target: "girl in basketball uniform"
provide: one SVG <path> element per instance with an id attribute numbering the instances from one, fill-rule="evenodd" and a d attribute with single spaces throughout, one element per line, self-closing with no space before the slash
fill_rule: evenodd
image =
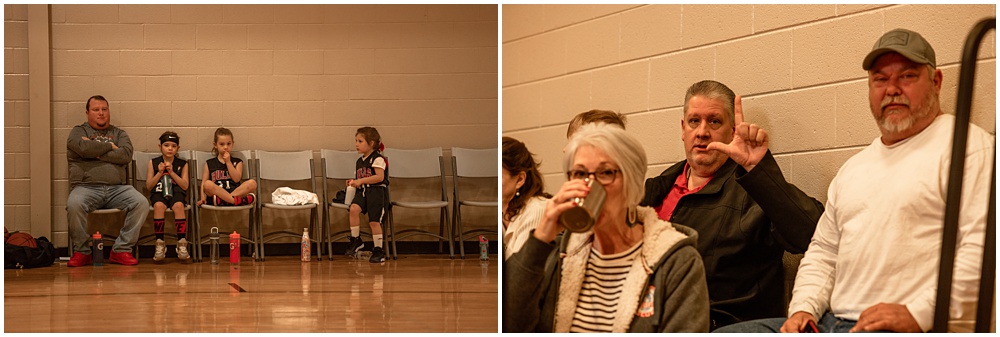
<path id="1" fill-rule="evenodd" d="M 187 247 L 186 234 L 186 215 L 184 210 L 189 179 L 189 173 L 186 160 L 180 159 L 176 155 L 179 150 L 179 137 L 175 132 L 167 131 L 159 137 L 161 156 L 151 159 L 147 166 L 146 188 L 151 191 L 150 201 L 153 205 L 153 222 L 156 241 L 154 261 L 159 262 L 164 260 L 166 249 L 164 238 L 165 212 L 168 207 L 173 211 L 178 240 L 176 250 L 178 259 L 188 261 L 190 257 Z M 164 192 L 165 187 L 162 180 L 163 176 L 169 176 L 172 181 L 170 189 L 172 193 L 168 198 Z"/>
<path id="2" fill-rule="evenodd" d="M 389 184 L 387 162 L 381 154 L 382 145 L 378 131 L 372 127 L 362 127 L 357 130 L 355 141 L 356 150 L 362 155 L 356 162 L 356 179 L 347 180 L 347 185 L 356 188 L 354 198 L 350 206 L 350 228 L 351 232 L 350 241 L 346 255 L 355 255 L 364 246 L 360 234 L 360 214 L 367 213 L 372 234 L 374 246 L 369 262 L 374 263 L 384 262 L 386 257 L 383 247 L 383 232 L 380 224 L 387 215 L 385 189 Z"/>
<path id="3" fill-rule="evenodd" d="M 228 129 L 220 127 L 215 131 L 212 152 L 216 157 L 208 160 L 203 167 L 203 171 L 200 199 L 197 204 L 206 204 L 220 206 L 236 206 L 253 204 L 255 200 L 255 193 L 250 193 L 256 189 L 256 182 L 251 179 L 241 181 L 243 171 L 245 167 L 241 159 L 231 155 L 234 143 L 233 133 Z"/>

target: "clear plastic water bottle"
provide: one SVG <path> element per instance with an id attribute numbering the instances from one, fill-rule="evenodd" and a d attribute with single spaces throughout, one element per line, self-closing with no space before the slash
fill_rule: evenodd
<path id="1" fill-rule="evenodd" d="M 301 240 L 301 245 L 300 249 L 301 261 L 304 262 L 309 262 L 311 258 L 311 247 L 309 235 L 308 228 L 303 228 L 303 234 Z"/>
<path id="2" fill-rule="evenodd" d="M 489 245 L 488 241 L 483 234 L 479 236 L 480 250 L 480 260 L 484 260 L 484 261 L 489 259 L 488 255 L 489 251 Z"/>
<path id="3" fill-rule="evenodd" d="M 212 264 L 219 264 L 220 256 L 219 246 L 220 236 L 218 227 L 212 227 L 210 231 L 210 259 Z"/>
<path id="4" fill-rule="evenodd" d="M 103 266 L 103 238 L 99 231 L 92 235 L 93 242 L 92 243 L 92 259 L 94 266 Z"/>
<path id="5" fill-rule="evenodd" d="M 168 199 L 172 197 L 172 178 L 168 175 L 170 174 L 164 174 L 162 178 L 161 179 L 161 183 L 163 196 Z"/>

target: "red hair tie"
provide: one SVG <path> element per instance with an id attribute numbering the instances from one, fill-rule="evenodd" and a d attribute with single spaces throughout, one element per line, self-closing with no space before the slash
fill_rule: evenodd
<path id="1" fill-rule="evenodd" d="M 379 152 L 383 152 L 385 147 L 384 143 L 380 143 Z"/>

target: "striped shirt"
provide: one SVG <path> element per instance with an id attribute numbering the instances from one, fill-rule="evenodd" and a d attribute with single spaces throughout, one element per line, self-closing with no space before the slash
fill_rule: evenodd
<path id="1" fill-rule="evenodd" d="M 591 253 L 588 259 L 584 281 L 580 293 L 570 332 L 611 332 L 616 310 L 625 280 L 633 262 L 641 250 L 642 243 L 641 241 L 625 252 L 608 255 L 599 254 L 596 249 L 592 249 Z"/>

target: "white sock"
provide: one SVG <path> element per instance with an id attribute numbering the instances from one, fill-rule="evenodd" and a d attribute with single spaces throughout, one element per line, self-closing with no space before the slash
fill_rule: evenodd
<path id="1" fill-rule="evenodd" d="M 376 234 L 378 235 L 373 235 L 374 246 L 377 247 L 382 247 L 383 239 L 383 234 Z"/>
<path id="2" fill-rule="evenodd" d="M 350 227 L 352 237 L 359 237 L 360 233 L 360 226 L 356 226 L 354 227 Z"/>

